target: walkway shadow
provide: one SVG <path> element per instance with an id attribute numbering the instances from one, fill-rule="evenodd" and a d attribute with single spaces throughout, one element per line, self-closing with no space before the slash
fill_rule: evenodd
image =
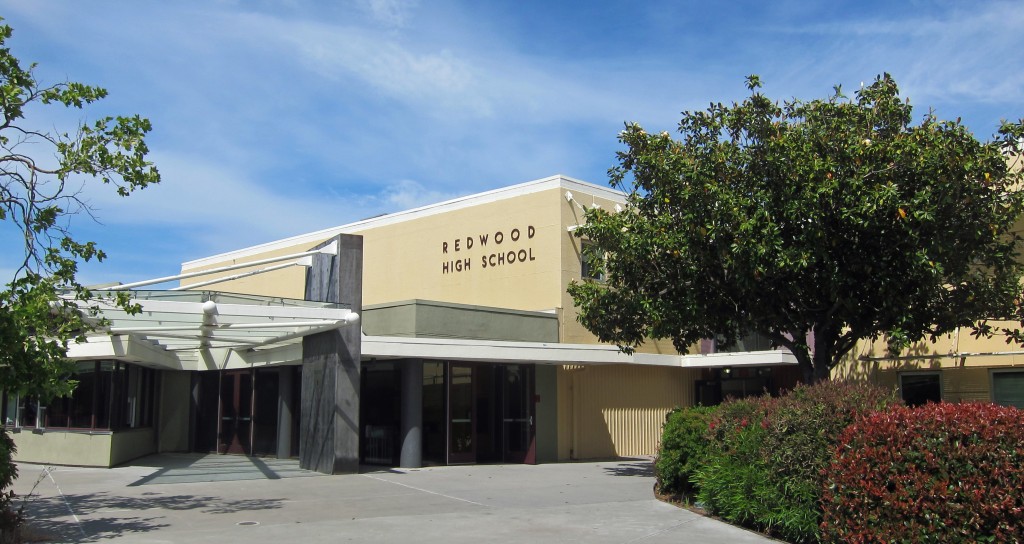
<path id="1" fill-rule="evenodd" d="M 111 495 L 107 491 L 98 493 L 65 495 L 67 505 L 61 497 L 30 497 L 27 501 L 24 512 L 28 521 L 29 531 L 53 541 L 66 542 L 86 542 L 134 534 L 145 533 L 169 526 L 162 521 L 163 516 L 146 516 L 145 511 L 152 509 L 178 511 L 192 510 L 205 514 L 227 514 L 245 511 L 277 509 L 283 506 L 283 499 L 255 499 L 227 500 L 219 497 L 179 494 L 147 493 L 135 498 Z M 80 527 L 69 514 L 68 503 L 82 522 Z"/>
<path id="2" fill-rule="evenodd" d="M 323 476 L 319 473 L 299 468 L 298 459 L 269 459 L 236 455 L 196 454 L 159 454 L 131 462 L 131 466 L 153 467 L 155 471 L 128 485 L 131 487 L 152 484 L 162 484 L 242 480 L 276 479 L 300 477 Z"/>
<path id="3" fill-rule="evenodd" d="M 620 463 L 613 466 L 608 466 L 602 468 L 611 475 L 618 476 L 651 477 L 655 475 L 653 462 L 649 460 L 638 460 L 638 461 L 627 463 Z"/>

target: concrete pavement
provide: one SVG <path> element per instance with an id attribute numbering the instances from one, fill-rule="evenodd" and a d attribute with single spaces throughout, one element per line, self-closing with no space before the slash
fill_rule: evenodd
<path id="1" fill-rule="evenodd" d="M 653 499 L 651 464 L 648 460 L 537 465 L 485 465 L 373 470 L 356 475 L 329 476 L 298 470 L 296 462 L 228 456 L 159 455 L 125 467 L 110 469 L 58 467 L 46 473 L 43 466 L 20 464 L 16 504 L 39 482 L 25 509 L 33 530 L 61 542 L 116 541 L 146 543 L 273 543 L 382 542 L 451 543 L 469 542 L 708 543 L 765 543 L 773 540 Z"/>

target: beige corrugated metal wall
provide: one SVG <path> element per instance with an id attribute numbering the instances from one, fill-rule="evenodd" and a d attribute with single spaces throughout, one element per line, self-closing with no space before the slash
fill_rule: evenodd
<path id="1" fill-rule="evenodd" d="M 558 374 L 558 454 L 560 460 L 604 458 L 655 454 L 666 414 L 675 406 L 690 406 L 693 402 L 695 372 L 691 370 L 665 367 L 642 367 L 630 365 L 608 365 L 610 366 L 561 367 Z"/>
<path id="2" fill-rule="evenodd" d="M 942 374 L 943 394 L 943 400 L 950 402 L 990 401 L 991 397 L 990 386 L 990 371 L 986 368 L 979 368 L 963 367 L 965 368 L 944 369 Z"/>

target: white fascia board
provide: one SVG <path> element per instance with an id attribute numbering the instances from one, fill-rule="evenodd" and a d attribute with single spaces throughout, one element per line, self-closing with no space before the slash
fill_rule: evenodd
<path id="1" fill-rule="evenodd" d="M 182 263 L 181 270 L 185 271 L 247 257 L 303 244 L 314 245 L 338 234 L 353 234 L 370 229 L 449 212 L 461 209 L 552 189 L 575 191 L 618 202 L 625 203 L 625 195 L 621 191 L 561 175 L 555 175 L 549 177 L 466 196 L 408 210 L 388 214 L 343 225 L 198 259 Z"/>
<path id="2" fill-rule="evenodd" d="M 277 306 L 246 304 L 234 304 L 216 303 L 217 310 L 215 316 L 220 317 L 242 317 L 271 319 L 278 318 L 331 321 L 338 320 L 345 320 L 353 311 L 348 309 L 298 306 Z M 159 313 L 168 314 L 169 318 L 176 315 L 178 320 L 187 321 L 203 316 L 203 307 L 205 303 L 159 300 L 132 299 L 131 303 L 140 305 L 143 313 Z M 287 326 L 287 321 L 282 323 Z M 131 319 L 132 315 L 126 318 Z"/>
<path id="3" fill-rule="evenodd" d="M 362 340 L 362 358 L 415 358 L 504 363 L 526 363 L 568 365 L 609 364 L 641 364 L 647 366 L 664 366 L 677 367 L 681 366 L 680 356 L 673 355 L 641 354 L 630 355 L 620 352 L 617 347 L 604 345 L 497 341 L 482 341 L 474 340 L 364 336 Z"/>
<path id="4" fill-rule="evenodd" d="M 765 351 L 724 353 L 719 353 L 703 355 L 690 355 L 682 356 L 682 366 L 686 368 L 710 368 L 758 366 L 793 365 L 798 364 L 796 357 L 787 350 L 769 350 Z"/>

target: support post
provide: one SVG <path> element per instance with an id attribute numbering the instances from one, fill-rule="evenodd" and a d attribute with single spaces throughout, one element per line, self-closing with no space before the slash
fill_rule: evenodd
<path id="1" fill-rule="evenodd" d="M 293 432 L 292 424 L 295 407 L 294 390 L 294 380 L 295 368 L 291 366 L 284 366 L 279 369 L 279 388 L 277 454 L 278 458 L 286 459 L 291 457 L 292 453 L 291 449 Z"/>
<path id="2" fill-rule="evenodd" d="M 417 359 L 401 361 L 401 437 L 400 468 L 418 468 L 422 466 L 422 402 L 423 380 L 423 362 Z"/>

